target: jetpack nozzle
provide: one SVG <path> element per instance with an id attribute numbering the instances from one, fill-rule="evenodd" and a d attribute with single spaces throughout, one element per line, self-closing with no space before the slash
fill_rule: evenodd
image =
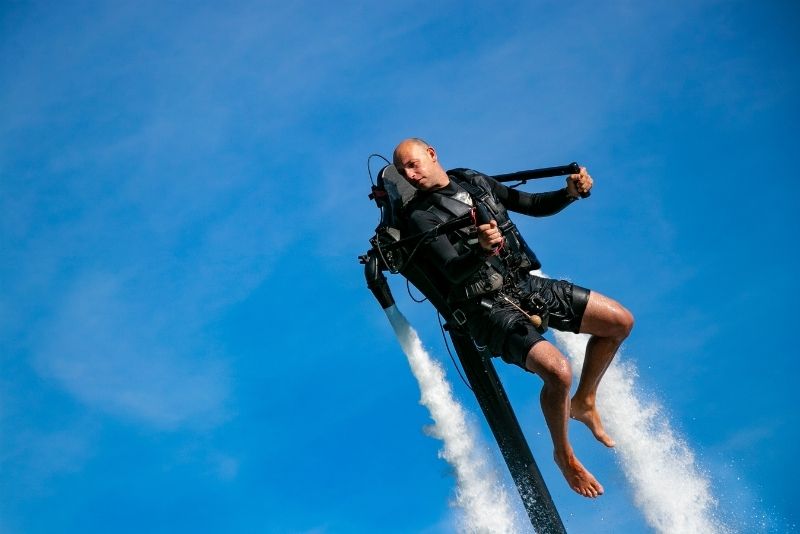
<path id="1" fill-rule="evenodd" d="M 383 309 L 387 309 L 395 304 L 392 294 L 387 282 L 386 278 L 381 271 L 377 257 L 373 254 L 369 254 L 364 258 L 365 268 L 365 274 L 367 285 Z"/>

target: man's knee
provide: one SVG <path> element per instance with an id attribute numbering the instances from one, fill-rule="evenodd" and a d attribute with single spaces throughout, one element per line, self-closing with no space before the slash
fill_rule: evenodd
<path id="1" fill-rule="evenodd" d="M 569 391 L 572 383 L 572 372 L 568 361 L 553 345 L 546 341 L 542 341 L 534 345 L 530 350 L 527 356 L 526 363 L 526 368 L 540 376 L 547 386 L 557 389 Z"/>
<path id="2" fill-rule="evenodd" d="M 604 337 L 610 337 L 622 340 L 628 337 L 634 325 L 634 318 L 631 312 L 618 302 L 601 294 L 593 292 L 590 297 L 581 325 L 580 331 Z"/>
<path id="3" fill-rule="evenodd" d="M 605 327 L 600 335 L 603 337 L 609 337 L 623 340 L 628 337 L 634 325 L 634 318 L 631 312 L 617 303 L 612 312 L 604 318 Z"/>
<path id="4" fill-rule="evenodd" d="M 550 368 L 547 368 L 546 371 L 540 374 L 541 377 L 547 386 L 560 391 L 563 390 L 569 393 L 572 383 L 572 373 L 568 361 L 564 358 L 562 358 L 562 362 Z"/>
<path id="5" fill-rule="evenodd" d="M 620 305 L 614 318 L 614 321 L 617 332 L 617 336 L 615 337 L 627 338 L 630 333 L 631 332 L 635 322 L 633 314 L 627 309 Z"/>

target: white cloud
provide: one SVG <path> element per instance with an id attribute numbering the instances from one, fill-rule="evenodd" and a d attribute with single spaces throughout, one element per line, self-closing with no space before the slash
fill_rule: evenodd
<path id="1" fill-rule="evenodd" d="M 136 305 L 120 280 L 108 274 L 84 278 L 70 290 L 48 326 L 43 329 L 36 351 L 35 364 L 41 374 L 53 380 L 79 400 L 95 410 L 139 421 L 160 429 L 173 429 L 183 425 L 211 427 L 225 419 L 228 390 L 228 371 L 224 361 L 208 354 L 192 353 L 192 343 L 169 331 L 169 324 L 160 327 L 151 321 L 150 309 Z"/>
<path id="2" fill-rule="evenodd" d="M 4 414 L 2 421 L 2 447 L 0 447 L 0 466 L 5 480 L 13 480 L 15 491 L 26 494 L 41 495 L 48 495 L 53 491 L 51 482 L 54 477 L 67 476 L 80 472 L 96 453 L 94 442 L 98 429 L 88 419 L 84 418 L 61 425 L 56 428 L 39 429 L 29 423 L 26 411 L 17 406 L 11 415 Z"/>

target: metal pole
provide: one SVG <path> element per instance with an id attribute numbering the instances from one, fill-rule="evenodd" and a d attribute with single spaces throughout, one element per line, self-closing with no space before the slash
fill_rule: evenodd
<path id="1" fill-rule="evenodd" d="M 487 421 L 492 431 L 518 490 L 529 518 L 536 532 L 540 534 L 566 534 L 565 528 L 536 462 L 533 456 L 503 387 L 489 357 L 476 349 L 470 337 L 458 331 L 450 329 L 450 335 L 465 373 Z"/>

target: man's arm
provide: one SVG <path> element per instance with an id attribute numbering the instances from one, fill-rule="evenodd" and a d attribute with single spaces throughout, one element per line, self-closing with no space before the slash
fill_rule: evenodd
<path id="1" fill-rule="evenodd" d="M 440 235 L 431 242 L 422 246 L 426 247 L 429 254 L 434 263 L 451 283 L 457 284 L 462 283 L 478 271 L 485 262 L 488 252 L 483 252 L 483 247 L 475 247 L 462 254 L 458 253 L 446 235 Z M 429 231 L 442 222 L 435 215 L 426 211 L 419 210 L 412 213 L 410 219 L 409 229 L 414 233 Z"/>
<path id="2" fill-rule="evenodd" d="M 585 167 L 581 167 L 580 173 L 567 176 L 567 187 L 559 190 L 545 193 L 529 193 L 509 188 L 487 176 L 493 192 L 505 207 L 512 211 L 538 217 L 554 215 L 579 198 L 580 193 L 586 193 L 591 189 L 593 182 Z"/>

